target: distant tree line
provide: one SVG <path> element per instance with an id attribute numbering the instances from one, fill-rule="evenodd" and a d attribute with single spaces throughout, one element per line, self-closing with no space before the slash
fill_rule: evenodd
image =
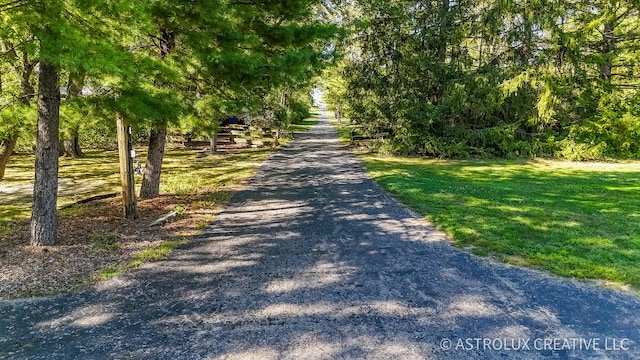
<path id="1" fill-rule="evenodd" d="M 342 60 L 326 73 L 325 96 L 332 109 L 339 109 L 370 134 L 387 134 L 387 140 L 381 150 L 393 153 L 440 157 L 494 156 L 501 157 L 528 156 L 552 156 L 570 159 L 640 158 L 640 0 L 559 1 L 551 0 L 452 0 L 420 1 L 356 0 L 343 2 L 339 17 L 352 28 L 350 36 L 345 39 Z"/>

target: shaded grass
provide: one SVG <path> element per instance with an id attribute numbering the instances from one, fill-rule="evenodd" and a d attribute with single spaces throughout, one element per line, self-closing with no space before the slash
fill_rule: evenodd
<path id="1" fill-rule="evenodd" d="M 640 162 L 612 163 L 577 163 L 554 161 L 443 161 L 363 155 L 364 164 L 374 179 L 409 207 L 424 215 L 452 237 L 456 245 L 468 249 L 479 255 L 495 255 L 507 263 L 537 267 L 565 276 L 608 280 L 618 284 L 629 285 L 640 291 Z"/>

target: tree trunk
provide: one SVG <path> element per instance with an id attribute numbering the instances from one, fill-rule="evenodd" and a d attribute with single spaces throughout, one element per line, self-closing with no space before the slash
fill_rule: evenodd
<path id="1" fill-rule="evenodd" d="M 163 160 L 166 138 L 166 124 L 157 129 L 152 129 L 150 135 L 147 158 L 141 186 L 140 195 L 140 199 L 151 199 L 159 196 L 160 181 L 162 164 Z M 174 33 L 170 30 L 165 28 L 160 28 L 159 55 L 159 59 L 163 60 L 172 53 L 176 45 L 175 41 L 176 37 Z M 165 84 L 155 83 L 156 86 L 161 87 Z"/>
<path id="2" fill-rule="evenodd" d="M 18 135 L 9 135 L 8 137 L 0 140 L 0 181 L 4 178 L 6 167 L 12 154 L 15 147 L 18 139 Z"/>
<path id="3" fill-rule="evenodd" d="M 160 179 L 161 175 L 161 170 L 164 153 L 166 138 L 166 128 L 151 130 L 145 170 L 143 177 L 140 193 L 140 198 L 145 199 L 151 199 L 159 196 Z"/>
<path id="4" fill-rule="evenodd" d="M 449 21 L 450 13 L 449 15 L 450 5 L 450 0 L 441 0 L 440 17 L 440 21 L 438 54 L 438 59 L 440 64 L 444 64 L 446 61 L 447 44 L 449 27 Z"/>
<path id="5" fill-rule="evenodd" d="M 58 184 L 59 108 L 60 104 L 59 75 L 54 65 L 42 61 L 40 65 L 37 112 L 37 129 L 35 173 L 31 222 L 31 245 L 36 246 L 55 245 L 57 241 L 57 216 L 56 212 Z"/>
<path id="6" fill-rule="evenodd" d="M 65 134 L 61 151 L 64 156 L 75 158 L 84 158 L 85 156 L 80 147 L 79 140 L 80 125 L 78 124 L 73 127 L 68 134 Z M 69 74 L 69 80 L 67 84 L 67 100 L 80 96 L 85 83 L 85 75 L 83 71 Z"/>
<path id="7" fill-rule="evenodd" d="M 449 0 L 441 0 L 440 11 L 438 42 L 437 53 L 438 61 L 438 65 L 442 67 L 443 69 L 446 68 L 447 52 L 447 45 L 450 22 L 449 24 L 450 16 L 450 4 Z M 437 85 L 432 88 L 432 103 L 437 104 L 441 101 L 444 90 L 440 80 Z"/>
<path id="8" fill-rule="evenodd" d="M 65 151 L 64 140 L 63 138 L 59 138 L 58 154 L 58 158 L 59 157 L 65 156 Z"/>
<path id="9" fill-rule="evenodd" d="M 217 149 L 218 137 L 217 132 L 213 132 L 215 133 L 211 134 L 210 141 L 210 154 L 215 154 L 217 153 Z"/>
<path id="10" fill-rule="evenodd" d="M 82 152 L 79 141 L 79 136 L 76 134 L 72 139 L 72 144 L 74 156 L 77 158 L 83 158 L 87 156 Z"/>
<path id="11" fill-rule="evenodd" d="M 613 56 L 613 52 L 615 48 L 616 41 L 614 31 L 614 26 L 610 23 L 605 23 L 604 28 L 602 45 L 602 53 L 604 56 L 604 61 L 601 65 L 600 74 L 600 78 L 608 82 L 611 82 L 612 78 Z"/>
<path id="12" fill-rule="evenodd" d="M 32 73 L 35 67 L 36 62 L 31 62 L 28 57 L 28 53 L 24 52 L 22 58 L 23 65 L 21 73 L 21 99 L 24 104 L 28 104 L 35 95 L 35 91 L 33 86 L 30 81 Z"/>
<path id="13" fill-rule="evenodd" d="M 65 136 L 61 141 L 60 156 L 63 156 L 75 158 L 82 158 L 86 157 L 82 151 L 79 144 L 79 125 L 72 131 L 70 136 Z"/>

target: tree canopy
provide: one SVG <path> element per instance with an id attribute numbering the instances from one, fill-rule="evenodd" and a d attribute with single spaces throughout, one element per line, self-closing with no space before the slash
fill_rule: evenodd
<path id="1" fill-rule="evenodd" d="M 85 117 L 92 117 L 113 128 L 117 117 L 139 129 L 150 129 L 149 155 L 141 195 L 147 197 L 157 196 L 167 125 L 181 126 L 181 122 L 211 131 L 222 114 L 232 109 L 237 111 L 239 99 L 244 99 L 244 112 L 255 111 L 261 107 L 251 97 L 308 82 L 316 74 L 327 59 L 326 44 L 336 33 L 336 27 L 316 18 L 319 1 L 311 0 L 237 2 L 225 0 L 188 2 L 168 0 L 134 2 L 126 0 L 106 1 L 15 0 L 0 2 L 0 90 L 0 168 L 2 172 L 21 135 L 36 133 L 36 174 L 32 223 L 32 245 L 55 244 L 58 138 L 62 137 L 65 153 L 68 139 L 72 155 L 81 156 L 78 141 Z M 84 87 L 89 89 L 89 96 L 80 97 Z M 38 132 L 32 131 L 37 121 Z"/>
<path id="2" fill-rule="evenodd" d="M 390 134 L 384 150 L 389 152 L 444 157 L 489 156 L 555 156 L 573 159 L 588 159 L 610 157 L 640 157 L 639 56 L 640 10 L 638 1 L 530 1 L 440 0 L 436 1 L 352 1 L 342 8 L 342 18 L 347 20 L 352 30 L 345 44 L 344 68 L 341 72 L 346 97 L 333 89 L 325 94 L 330 105 L 346 98 L 350 117 L 370 132 Z"/>

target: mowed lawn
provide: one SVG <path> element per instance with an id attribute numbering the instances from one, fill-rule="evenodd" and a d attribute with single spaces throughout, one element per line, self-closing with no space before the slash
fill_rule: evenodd
<path id="1" fill-rule="evenodd" d="M 167 150 L 164 158 L 160 193 L 181 195 L 193 193 L 213 192 L 224 186 L 228 186 L 248 178 L 253 174 L 257 166 L 268 157 L 272 149 L 259 149 L 224 155 L 212 156 L 196 159 L 196 150 Z M 61 158 L 59 172 L 59 191 L 58 206 L 61 207 L 92 196 L 102 194 L 121 192 L 119 168 L 117 151 L 104 151 L 90 150 L 85 152 L 86 158 L 79 159 Z M 11 223 L 30 217 L 32 199 L 33 169 L 34 157 L 30 154 L 19 154 L 13 156 L 7 170 L 5 179 L 0 182 L 0 236 L 9 229 Z M 146 155 L 143 148 L 139 148 L 139 155 L 143 163 Z M 142 176 L 136 176 L 137 191 L 138 193 Z"/>
<path id="2" fill-rule="evenodd" d="M 614 285 L 631 286 L 634 291 L 640 290 L 640 162 L 602 163 L 581 163 L 544 160 L 524 161 L 446 161 L 364 155 L 363 160 L 372 177 L 387 190 L 408 206 L 426 217 L 451 236 L 457 246 L 469 249 L 477 255 L 493 255 L 508 263 L 544 269 L 560 275 L 581 278 L 602 279 Z"/>

